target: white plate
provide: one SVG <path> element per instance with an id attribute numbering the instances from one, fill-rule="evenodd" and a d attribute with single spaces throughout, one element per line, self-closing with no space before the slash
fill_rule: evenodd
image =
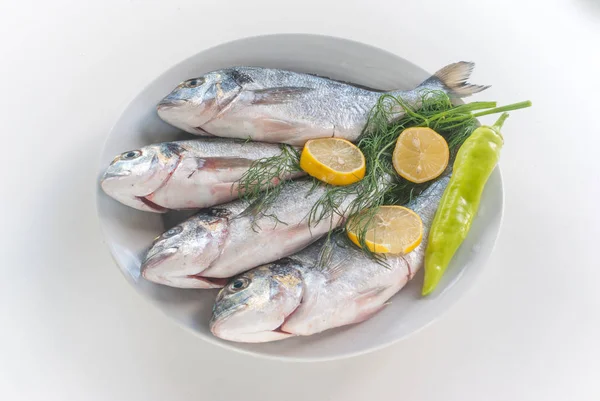
<path id="1" fill-rule="evenodd" d="M 484 192 L 479 214 L 468 237 L 449 267 L 438 291 L 432 296 L 421 298 L 419 292 L 422 281 L 422 272 L 391 300 L 391 304 L 373 318 L 360 324 L 332 330 L 318 335 L 262 344 L 240 344 L 223 341 L 212 336 L 208 328 L 208 323 L 216 290 L 186 290 L 171 288 L 151 283 L 140 278 L 139 271 L 142 256 L 153 239 L 168 228 L 168 224 L 182 217 L 175 214 L 163 216 L 128 208 L 105 195 L 98 186 L 97 208 L 108 246 L 117 264 L 135 290 L 184 327 L 189 329 L 203 339 L 237 351 L 268 357 L 291 360 L 325 360 L 351 356 L 381 348 L 407 336 L 426 326 L 448 309 L 473 283 L 492 251 L 500 227 L 503 208 L 503 192 L 501 175 L 498 167 L 491 176 Z M 237 65 L 263 66 L 312 73 L 380 89 L 411 89 L 430 75 L 424 70 L 397 56 L 376 48 L 356 42 L 330 37 L 307 35 L 272 35 L 244 39 L 224 44 L 202 52 L 178 64 L 156 79 L 136 97 L 126 109 L 109 135 L 101 158 L 102 171 L 118 153 L 153 143 L 178 139 L 188 136 L 159 120 L 155 112 L 155 104 L 181 81 L 221 68 Z"/>

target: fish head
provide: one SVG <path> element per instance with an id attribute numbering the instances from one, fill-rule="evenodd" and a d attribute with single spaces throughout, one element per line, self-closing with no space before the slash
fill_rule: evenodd
<path id="1" fill-rule="evenodd" d="M 154 240 L 141 266 L 142 275 L 147 279 L 157 283 L 180 288 L 221 288 L 225 283 L 227 279 L 210 279 L 202 277 L 201 274 L 220 254 L 228 232 L 229 220 L 229 215 L 221 209 L 207 209 L 165 232 Z"/>
<path id="2" fill-rule="evenodd" d="M 201 127 L 215 118 L 235 99 L 242 89 L 241 85 L 226 71 L 212 72 L 202 76 L 185 81 L 180 84 L 157 105 L 157 112 L 161 119 L 170 124 L 185 131 L 196 134 L 207 134 Z"/>
<path id="3" fill-rule="evenodd" d="M 182 151 L 181 147 L 175 143 L 166 143 L 158 145 L 152 145 L 124 152 L 113 159 L 100 180 L 101 186 L 105 193 L 127 205 L 141 210 L 161 212 L 165 210 L 157 210 L 142 199 L 155 191 L 165 182 L 176 167 L 180 160 Z"/>
<path id="4" fill-rule="evenodd" d="M 241 342 L 264 342 L 288 337 L 292 334 L 281 332 L 280 328 L 288 317 L 297 309 L 301 302 L 304 290 L 303 279 L 296 261 L 289 258 L 285 258 L 276 262 L 258 267 L 235 277 L 220 291 L 216 299 L 210 324 L 210 329 L 215 336 L 227 340 Z"/>

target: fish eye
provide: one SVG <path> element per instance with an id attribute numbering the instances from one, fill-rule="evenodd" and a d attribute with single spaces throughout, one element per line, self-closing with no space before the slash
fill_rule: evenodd
<path id="1" fill-rule="evenodd" d="M 174 236 L 182 232 L 183 228 L 181 226 L 177 226 L 170 229 L 163 234 L 163 238 L 169 238 Z"/>
<path id="2" fill-rule="evenodd" d="M 247 288 L 250 283 L 249 279 L 244 277 L 240 277 L 236 279 L 229 286 L 231 291 L 239 291 L 243 289 Z"/>
<path id="3" fill-rule="evenodd" d="M 203 84 L 205 80 L 203 79 L 205 78 L 195 78 L 184 82 L 183 85 L 188 88 L 195 88 Z"/>
<path id="4" fill-rule="evenodd" d="M 141 156 L 141 151 L 137 150 L 132 150 L 134 151 L 129 151 L 122 154 L 121 157 L 122 159 L 127 160 L 131 160 Z"/>

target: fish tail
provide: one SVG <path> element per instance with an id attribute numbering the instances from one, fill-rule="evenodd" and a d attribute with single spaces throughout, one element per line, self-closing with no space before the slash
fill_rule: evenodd
<path id="1" fill-rule="evenodd" d="M 422 83 L 418 88 L 423 88 L 442 85 L 449 93 L 452 97 L 465 97 L 483 91 L 491 86 L 474 85 L 467 82 L 473 70 L 475 63 L 471 62 L 460 61 L 455 63 L 450 64 L 437 71 L 434 75 Z"/>

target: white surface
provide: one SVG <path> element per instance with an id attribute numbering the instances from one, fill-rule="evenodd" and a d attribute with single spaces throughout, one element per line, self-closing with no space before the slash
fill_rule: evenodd
<path id="1" fill-rule="evenodd" d="M 600 192 L 597 150 L 600 145 L 598 122 L 600 8 L 594 0 L 531 2 L 522 0 L 430 2 L 390 6 L 388 1 L 352 2 L 305 1 L 289 9 L 278 1 L 162 2 L 133 1 L 0 2 L 1 110 L 4 145 L 2 157 L 3 209 L 0 356 L 0 398 L 10 400 L 214 400 L 319 399 L 336 400 L 392 399 L 421 400 L 597 400 L 600 396 L 600 313 L 600 264 L 597 255 L 600 221 L 596 208 Z M 460 57 L 478 62 L 474 81 L 494 84 L 484 98 L 506 102 L 530 98 L 535 108 L 512 115 L 505 127 L 506 144 L 502 158 L 506 195 L 505 219 L 498 245 L 477 285 L 440 320 L 414 336 L 379 352 L 339 362 L 311 364 L 286 364 L 235 354 L 204 342 L 181 329 L 131 291 L 102 244 L 94 206 L 96 167 L 104 138 L 124 107 L 147 83 L 176 62 L 217 43 L 253 34 L 298 31 L 336 35 L 373 44 L 406 58 L 429 70 Z M 511 137 L 518 126 L 521 137 Z"/>
<path id="2" fill-rule="evenodd" d="M 98 213 L 107 244 L 115 260 L 134 289 L 184 327 L 189 329 L 208 341 L 241 352 L 299 361 L 331 360 L 364 353 L 386 346 L 419 330 L 445 312 L 472 286 L 483 270 L 492 251 L 499 232 L 503 208 L 503 190 L 499 168 L 491 176 L 484 191 L 477 218 L 465 242 L 455 256 L 439 286 L 433 294 L 425 298 L 420 295 L 423 281 L 421 272 L 390 300 L 391 304 L 367 322 L 307 337 L 301 337 L 265 344 L 246 344 L 224 341 L 213 336 L 208 325 L 217 291 L 176 289 L 156 284 L 140 278 L 140 265 L 151 242 L 183 217 L 138 211 L 117 202 L 108 196 L 98 187 Z M 182 132 L 167 125 L 156 115 L 156 104 L 179 83 L 217 69 L 234 65 L 256 65 L 312 73 L 376 88 L 413 89 L 432 74 L 397 56 L 379 49 L 353 41 L 325 36 L 297 35 L 264 35 L 229 42 L 199 53 L 179 63 L 152 81 L 127 107 L 110 133 L 102 152 L 99 177 L 118 154 L 153 143 L 181 139 Z"/>

